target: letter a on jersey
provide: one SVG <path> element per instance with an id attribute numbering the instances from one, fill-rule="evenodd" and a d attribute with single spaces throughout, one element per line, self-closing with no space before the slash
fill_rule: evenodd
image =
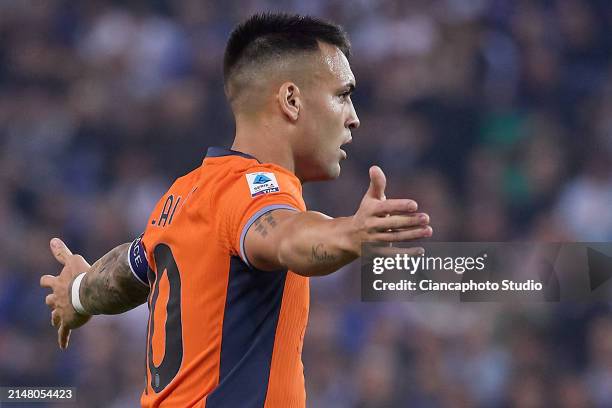
<path id="1" fill-rule="evenodd" d="M 274 192 L 278 192 L 280 190 L 279 185 L 274 174 L 269 172 L 261 172 L 259 173 L 250 173 L 246 174 L 247 180 L 252 197 Z"/>

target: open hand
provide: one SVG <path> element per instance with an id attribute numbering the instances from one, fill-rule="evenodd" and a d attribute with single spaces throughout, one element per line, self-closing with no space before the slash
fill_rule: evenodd
<path id="1" fill-rule="evenodd" d="M 429 216 L 424 213 L 416 213 L 418 206 L 414 200 L 408 199 L 385 199 L 386 178 L 379 166 L 372 166 L 369 171 L 370 179 L 370 186 L 362 200 L 359 208 L 352 218 L 354 235 L 354 245 L 360 248 L 361 241 L 396 242 L 413 240 L 432 236 L 432 229 L 429 225 Z"/>
<path id="2" fill-rule="evenodd" d="M 40 280 L 40 286 L 52 289 L 52 293 L 46 296 L 45 302 L 52 311 L 51 316 L 52 325 L 58 329 L 58 344 L 61 349 L 67 348 L 69 340 L 70 331 L 83 325 L 90 319 L 90 315 L 83 315 L 76 312 L 72 304 L 70 289 L 73 279 L 81 273 L 86 272 L 90 267 L 89 263 L 80 255 L 73 255 L 69 248 L 59 238 L 53 238 L 50 242 L 51 251 L 58 262 L 64 266 L 58 276 L 48 275 L 43 275 Z"/>

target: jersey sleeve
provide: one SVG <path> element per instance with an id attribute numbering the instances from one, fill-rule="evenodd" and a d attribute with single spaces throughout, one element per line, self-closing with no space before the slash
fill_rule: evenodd
<path id="1" fill-rule="evenodd" d="M 230 247 L 233 253 L 240 256 L 247 265 L 251 267 L 244 245 L 245 237 L 250 228 L 257 219 L 268 212 L 279 209 L 285 209 L 295 211 L 305 211 L 305 205 L 302 197 L 301 184 L 295 176 L 278 171 L 265 168 L 249 170 L 242 175 L 233 188 L 233 192 L 226 201 L 228 206 L 227 210 Z"/>

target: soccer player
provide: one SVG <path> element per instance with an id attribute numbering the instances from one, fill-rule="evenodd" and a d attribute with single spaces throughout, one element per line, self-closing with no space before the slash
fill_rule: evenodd
<path id="1" fill-rule="evenodd" d="M 83 325 L 91 315 L 121 313 L 147 301 L 150 309 L 147 340 L 146 387 L 140 400 L 143 407 L 304 407 L 306 398 L 301 354 L 309 307 L 309 277 L 330 274 L 360 256 L 362 241 L 395 242 L 429 237 L 432 232 L 427 214 L 417 212 L 417 204 L 410 199 L 385 199 L 385 175 L 376 165 L 370 169 L 370 185 L 355 215 L 334 219 L 318 212 L 307 211 L 302 196 L 302 182 L 333 179 L 340 174 L 339 162 L 347 157 L 341 146 L 351 141 L 351 132 L 360 124 L 351 100 L 355 79 L 349 65 L 350 45 L 342 28 L 315 18 L 291 15 L 269 14 L 253 16 L 234 30 L 227 44 L 224 60 L 225 90 L 237 123 L 233 149 L 209 148 L 202 166 L 177 180 L 152 211 L 144 234 L 136 240 L 116 247 L 91 266 L 56 238 L 51 241 L 51 251 L 64 266 L 60 276 L 44 275 L 40 284 L 53 290 L 47 298 L 61 349 L 67 347 L 70 330 Z"/>

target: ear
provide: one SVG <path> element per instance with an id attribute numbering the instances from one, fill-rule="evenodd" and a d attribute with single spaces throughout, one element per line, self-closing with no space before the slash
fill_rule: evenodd
<path id="1" fill-rule="evenodd" d="M 292 82 L 285 82 L 280 87 L 277 96 L 278 103 L 282 113 L 291 121 L 296 121 L 299 117 L 301 106 L 301 95 L 298 86 Z"/>

